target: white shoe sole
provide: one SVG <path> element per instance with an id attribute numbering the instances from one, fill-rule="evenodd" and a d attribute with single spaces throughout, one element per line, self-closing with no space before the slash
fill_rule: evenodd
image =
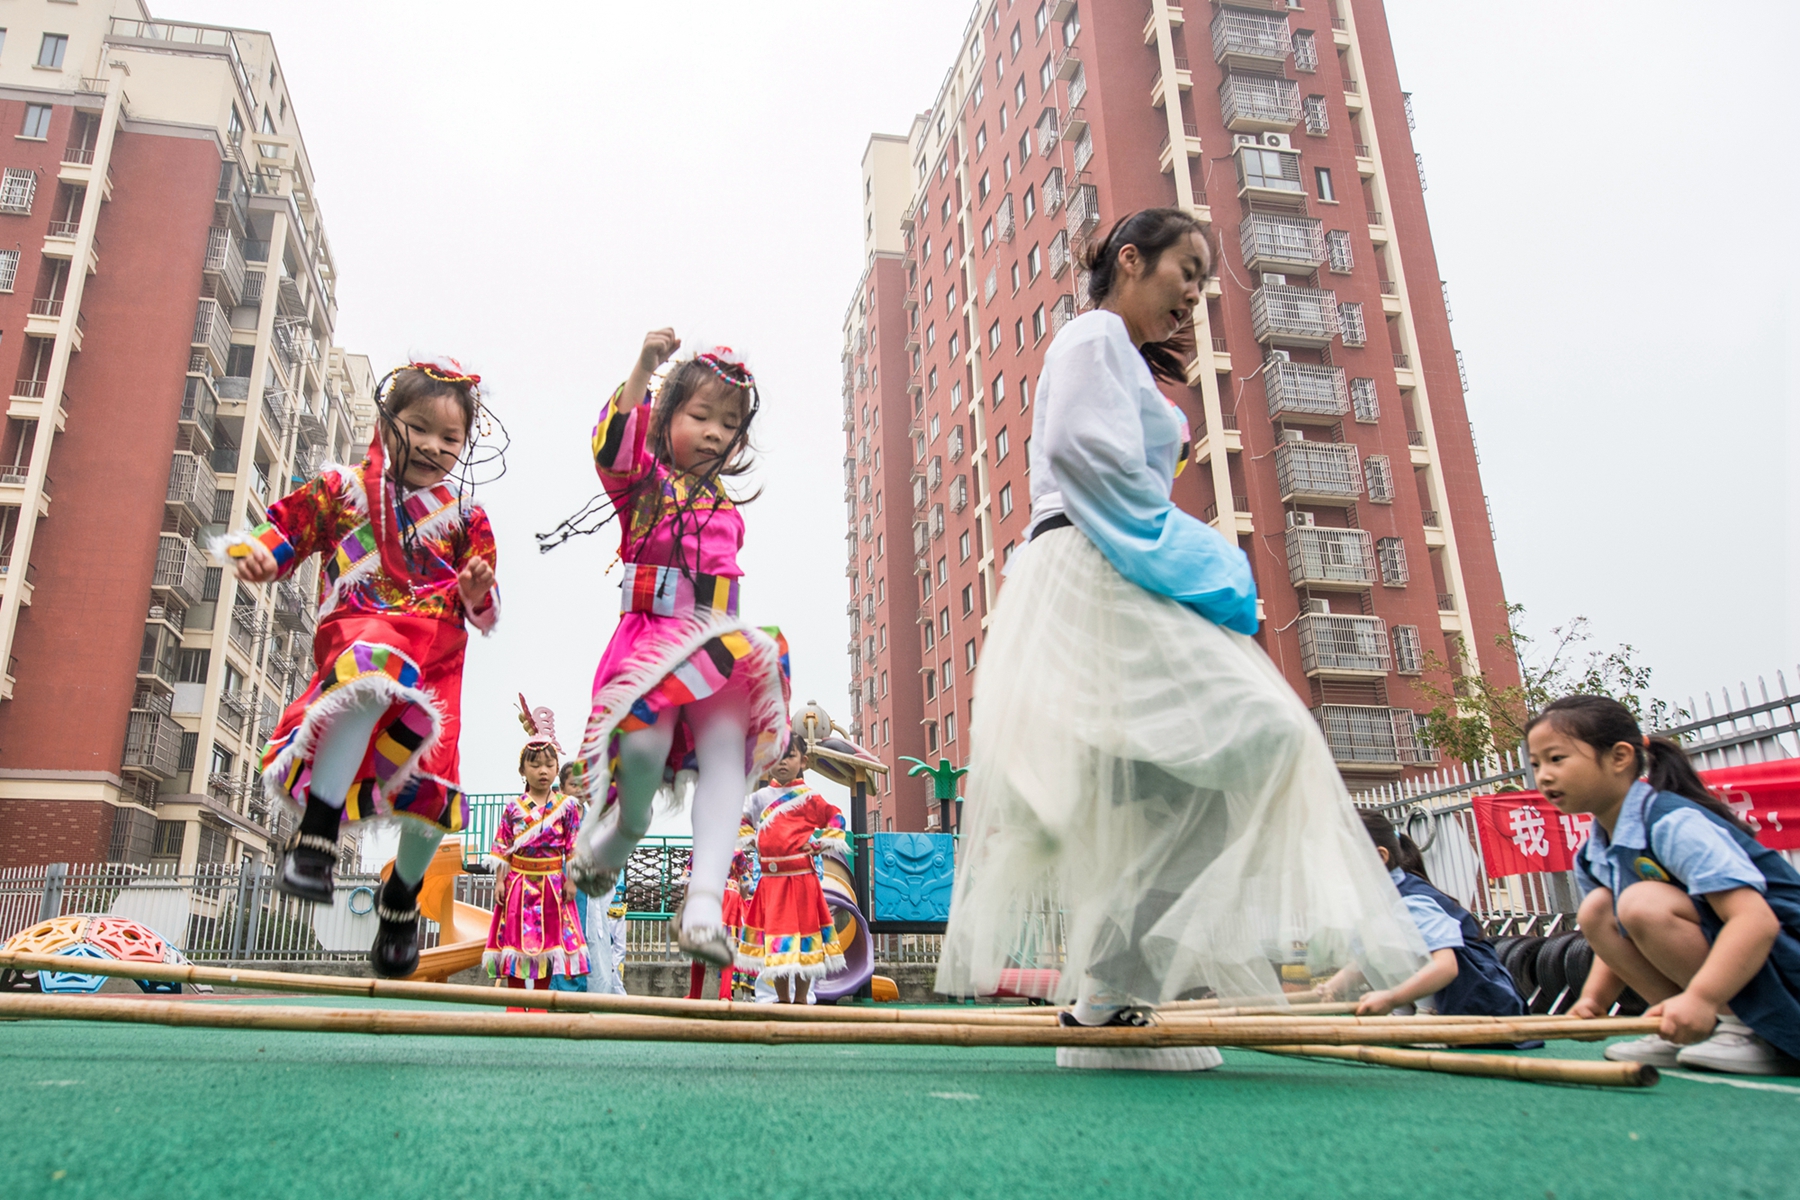
<path id="1" fill-rule="evenodd" d="M 1059 1068 L 1101 1070 L 1194 1072 L 1218 1068 L 1222 1063 L 1222 1056 L 1218 1049 L 1211 1047 L 1146 1048 L 1136 1047 L 1093 1047 L 1063 1046 L 1056 1049 L 1056 1064 Z"/>
<path id="2" fill-rule="evenodd" d="M 1678 1056 L 1676 1062 L 1668 1065 L 1688 1069 L 1698 1069 L 1728 1074 L 1767 1076 L 1783 1076 L 1795 1073 L 1797 1064 L 1792 1060 L 1771 1057 L 1750 1059 L 1733 1056 L 1721 1056 L 1716 1058 L 1703 1054 L 1684 1054 Z"/>

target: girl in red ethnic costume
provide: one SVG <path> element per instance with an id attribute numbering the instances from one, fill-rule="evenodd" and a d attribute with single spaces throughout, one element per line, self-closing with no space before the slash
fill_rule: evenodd
<path id="1" fill-rule="evenodd" d="M 284 894 L 331 904 L 342 822 L 404 817 L 395 866 L 377 899 L 378 931 L 369 958 L 378 976 L 407 976 L 418 966 L 418 889 L 441 837 L 464 827 L 467 805 L 459 783 L 460 691 L 467 624 L 487 633 L 498 619 L 494 539 L 485 512 L 446 479 L 470 460 L 480 402 L 479 379 L 450 360 L 412 363 L 391 373 L 377 389 L 378 427 L 365 459 L 357 468 L 327 463 L 319 477 L 270 507 L 265 522 L 226 541 L 239 580 L 262 584 L 286 575 L 313 553 L 324 555 L 314 647 L 316 671 L 308 690 L 286 709 L 263 753 L 262 780 L 268 795 L 300 812 L 299 832 L 282 857 L 276 885 Z"/>
<path id="2" fill-rule="evenodd" d="M 743 452 L 759 402 L 755 379 L 739 355 L 719 346 L 676 364 L 653 397 L 648 390 L 652 375 L 681 345 L 672 329 L 648 333 L 627 382 L 607 401 L 591 438 L 596 468 L 613 514 L 620 517 L 623 613 L 595 675 L 593 706 L 582 749 L 588 808 L 568 872 L 588 895 L 607 895 L 650 822 L 652 800 L 677 771 L 692 764 L 697 772 L 692 801 L 693 850 L 690 883 L 678 924 L 678 945 L 692 957 L 725 968 L 735 959 L 721 911 L 727 872 L 747 781 L 766 768 L 787 735 L 787 655 L 782 641 L 745 623 L 737 615 L 743 519 L 722 481 L 746 469 Z M 609 516 L 584 524 L 595 505 L 551 535 L 541 535 L 546 547 L 604 525 Z"/>
<path id="3" fill-rule="evenodd" d="M 560 751 L 555 735 L 553 712 L 544 706 L 532 711 L 520 696 L 521 716 L 529 737 L 520 754 L 519 771 L 528 784 L 524 795 L 505 804 L 489 853 L 499 862 L 494 911 L 482 964 L 490 975 L 509 987 L 586 989 L 574 983 L 589 972 L 587 942 L 577 909 L 575 888 L 566 878 L 564 866 L 582 815 L 575 798 L 556 790 Z"/>
<path id="4" fill-rule="evenodd" d="M 771 785 L 754 794 L 747 805 L 740 840 L 755 846 L 762 874 L 740 930 L 738 965 L 769 976 L 781 1003 L 804 1004 L 811 980 L 825 977 L 845 967 L 844 952 L 818 878 L 816 860 L 822 853 L 844 858 L 848 844 L 843 814 L 804 782 L 807 747 L 797 734 L 770 773 Z"/>

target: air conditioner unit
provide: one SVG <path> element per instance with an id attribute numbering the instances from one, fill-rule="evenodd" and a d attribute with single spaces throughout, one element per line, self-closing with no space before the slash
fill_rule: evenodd
<path id="1" fill-rule="evenodd" d="M 1286 286 L 1288 281 L 1287 276 L 1283 274 L 1267 272 L 1262 272 L 1259 280 L 1263 286 Z"/>
<path id="2" fill-rule="evenodd" d="M 1240 133 L 1233 135 L 1233 142 L 1234 148 L 1248 146 L 1254 147 L 1259 144 L 1257 135 Z"/>
<path id="3" fill-rule="evenodd" d="M 1273 361 L 1287 362 L 1291 360 L 1291 355 L 1289 351 L 1280 349 L 1270 349 L 1268 352 L 1268 360 Z"/>
<path id="4" fill-rule="evenodd" d="M 1301 430 L 1289 429 L 1282 429 L 1278 431 L 1280 435 L 1280 440 L 1291 442 L 1301 442 L 1305 441 L 1304 435 Z"/>
<path id="5" fill-rule="evenodd" d="M 1305 602 L 1305 610 L 1306 614 L 1327 615 L 1331 612 L 1329 599 L 1309 598 Z"/>
<path id="6" fill-rule="evenodd" d="M 1291 150 L 1291 141 L 1289 135 L 1275 132 L 1267 132 L 1261 135 L 1261 143 L 1264 147 L 1285 150 Z"/>
<path id="7" fill-rule="evenodd" d="M 1315 523 L 1315 515 L 1309 512 L 1290 511 L 1286 515 L 1286 524 L 1289 529 L 1308 527 L 1313 527 Z"/>

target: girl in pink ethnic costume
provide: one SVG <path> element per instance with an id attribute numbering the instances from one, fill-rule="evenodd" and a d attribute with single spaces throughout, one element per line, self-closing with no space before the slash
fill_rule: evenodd
<path id="1" fill-rule="evenodd" d="M 847 842 L 845 821 L 840 811 L 805 783 L 806 745 L 797 735 L 771 773 L 771 785 L 754 793 L 746 807 L 740 841 L 754 845 L 762 874 L 739 931 L 738 964 L 770 977 L 781 1003 L 804 1004 L 811 980 L 823 978 L 845 967 L 844 952 L 818 878 L 816 859 L 823 853 L 845 858 Z"/>
<path id="2" fill-rule="evenodd" d="M 498 617 L 494 538 L 484 511 L 445 480 L 469 457 L 480 401 L 479 378 L 445 360 L 410 364 L 391 373 L 377 390 L 378 430 L 361 465 L 325 465 L 319 477 L 270 507 L 265 522 L 225 543 L 237 576 L 246 583 L 264 583 L 289 574 L 313 552 L 324 555 L 314 647 L 316 670 L 310 686 L 284 713 L 263 752 L 262 779 L 267 794 L 301 813 L 298 834 L 283 855 L 275 886 L 286 895 L 331 904 L 341 823 L 404 816 L 394 869 L 376 901 L 380 926 L 369 956 L 378 976 L 405 976 L 417 968 L 419 884 L 442 836 L 465 825 L 466 803 L 459 780 L 460 691 L 467 624 L 488 633 Z"/>
<path id="3" fill-rule="evenodd" d="M 527 791 L 505 805 L 489 852 L 499 864 L 494 911 L 483 961 L 487 973 L 512 988 L 551 987 L 557 975 L 568 984 L 589 972 L 587 942 L 577 909 L 576 892 L 563 870 L 582 816 L 575 798 L 555 790 L 561 747 L 556 743 L 553 713 L 547 708 L 529 709 L 520 697 L 521 717 L 529 736 L 520 756 L 519 772 L 527 780 Z"/>
<path id="4" fill-rule="evenodd" d="M 604 407 L 591 439 L 595 463 L 612 510 L 621 518 L 622 615 L 595 675 L 593 705 L 582 748 L 588 808 L 569 867 L 571 877 L 590 895 L 607 895 L 650 822 L 652 800 L 673 774 L 691 763 L 697 772 L 692 802 L 693 850 L 691 881 L 679 920 L 678 945 L 692 957 L 727 968 L 735 957 L 723 922 L 722 898 L 746 781 L 766 768 L 787 735 L 786 645 L 737 616 L 743 519 L 721 481 L 744 470 L 743 452 L 759 401 L 754 378 L 739 356 L 722 347 L 698 353 L 670 371 L 654 397 L 648 392 L 652 374 L 681 346 L 672 329 L 648 333 L 630 376 Z"/>

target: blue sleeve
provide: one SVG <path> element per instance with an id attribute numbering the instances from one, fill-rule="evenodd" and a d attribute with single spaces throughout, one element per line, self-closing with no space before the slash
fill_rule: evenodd
<path id="1" fill-rule="evenodd" d="M 1651 828 L 1652 847 L 1663 866 L 1682 882 L 1691 895 L 1705 895 L 1747 886 L 1766 894 L 1767 880 L 1728 832 L 1698 810 L 1682 807 L 1667 813 L 1655 821 Z"/>
<path id="2" fill-rule="evenodd" d="M 1402 896 L 1408 913 L 1424 940 L 1428 952 L 1462 947 L 1466 944 L 1459 923 L 1427 896 Z"/>
<path id="3" fill-rule="evenodd" d="M 1124 577 L 1147 590 L 1183 603 L 1218 624 L 1246 635 L 1257 632 L 1256 589 L 1245 553 L 1221 533 L 1174 506 L 1161 479 L 1147 466 L 1141 417 L 1129 383 L 1134 365 L 1117 361 L 1119 346 L 1110 338 L 1089 338 L 1074 345 L 1058 359 L 1060 393 L 1067 398 L 1046 430 L 1047 452 L 1068 516 Z"/>

